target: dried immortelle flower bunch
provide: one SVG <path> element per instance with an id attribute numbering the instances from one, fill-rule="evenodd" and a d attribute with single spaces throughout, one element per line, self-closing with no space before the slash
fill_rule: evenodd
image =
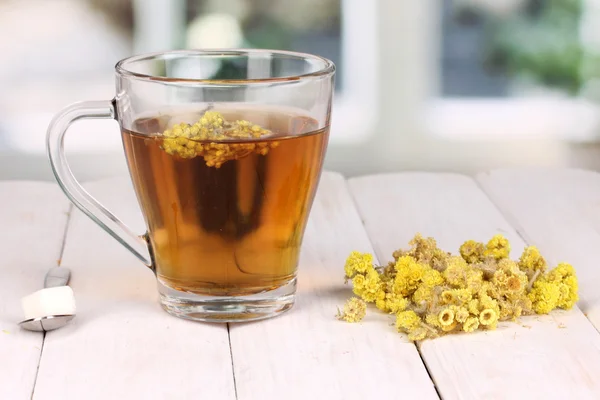
<path id="1" fill-rule="evenodd" d="M 510 246 L 508 240 L 501 235 L 494 236 L 486 245 L 472 240 L 465 242 L 460 248 L 460 256 L 454 256 L 439 249 L 434 238 L 425 238 L 418 234 L 409 243 L 412 247 L 407 251 L 398 250 L 393 253 L 394 261 L 385 266 L 380 267 L 373 265 L 373 255 L 366 253 L 352 252 L 346 261 L 345 270 L 346 280 L 352 280 L 353 291 L 359 298 L 351 298 L 337 317 L 349 322 L 358 322 L 364 317 L 367 303 L 374 303 L 379 310 L 396 315 L 396 327 L 401 332 L 407 333 L 410 340 L 420 340 L 437 337 L 444 334 L 489 329 L 495 329 L 498 321 L 514 320 L 523 315 L 546 314 L 556 308 L 571 309 L 578 300 L 578 284 L 573 267 L 565 262 L 548 272 L 546 262 L 535 246 L 525 248 L 519 260 L 515 261 L 509 259 Z"/>
<path id="2" fill-rule="evenodd" d="M 165 130 L 162 134 L 163 140 L 161 148 L 169 154 L 178 156 L 185 159 L 189 159 L 199 156 L 203 156 L 207 166 L 218 168 L 227 161 L 241 158 L 251 153 L 266 155 L 270 149 L 278 146 L 278 141 L 250 141 L 255 139 L 259 139 L 272 134 L 272 132 L 245 120 L 238 120 L 231 122 L 226 121 L 221 113 L 214 111 L 206 111 L 200 119 L 192 125 L 185 123 L 176 124 L 170 129 Z M 233 143 L 226 143 L 227 139 Z M 235 142 L 242 140 L 245 142 Z"/>

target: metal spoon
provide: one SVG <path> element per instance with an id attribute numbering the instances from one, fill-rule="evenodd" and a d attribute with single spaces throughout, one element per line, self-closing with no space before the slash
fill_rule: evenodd
<path id="1" fill-rule="evenodd" d="M 51 315 L 34 318 L 22 321 L 18 324 L 23 328 L 32 331 L 45 332 L 57 329 L 63 327 L 75 317 L 75 314 L 70 314 L 66 315 Z M 64 286 L 68 284 L 70 277 L 70 269 L 63 267 L 52 267 L 46 275 L 44 283 L 44 288 Z"/>

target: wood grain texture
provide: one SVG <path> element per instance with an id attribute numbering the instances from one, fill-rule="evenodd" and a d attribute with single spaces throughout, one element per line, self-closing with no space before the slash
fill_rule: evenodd
<path id="1" fill-rule="evenodd" d="M 30 399 L 33 388 L 42 346 L 43 334 L 24 330 L 16 324 L 23 319 L 20 298 L 43 288 L 45 274 L 52 267 L 57 265 L 61 250 L 68 217 L 69 204 L 56 185 L 39 182 L 1 182 L 0 187 L 0 254 L 2 255 L 0 263 L 0 399 Z"/>
<path id="2" fill-rule="evenodd" d="M 522 318 L 521 323 L 501 323 L 497 331 L 449 336 L 420 343 L 420 351 L 443 399 L 600 399 L 600 335 L 577 308 L 568 312 L 558 312 L 551 315 Z M 463 241 L 470 239 L 486 241 L 495 233 L 502 233 L 510 240 L 513 248 L 512 257 L 518 256 L 525 244 L 488 198 L 472 179 L 463 176 L 447 174 L 406 173 L 357 178 L 350 180 L 349 184 L 379 259 L 388 262 L 393 251 L 400 247 L 406 248 L 408 242 L 416 232 L 435 237 L 442 248 L 455 252 Z"/>
<path id="3" fill-rule="evenodd" d="M 600 330 L 600 174 L 591 171 L 560 169 L 521 169 L 519 170 L 499 170 L 479 175 L 477 178 L 483 188 L 509 220 L 514 222 L 521 235 L 529 242 L 537 246 L 553 267 L 560 262 L 569 262 L 575 267 L 579 282 L 580 294 L 579 306 L 586 314 L 596 328 Z"/>
<path id="4" fill-rule="evenodd" d="M 234 399 L 235 395 L 228 337 L 226 326 L 195 323 L 171 317 L 160 308 L 154 275 L 123 247 L 78 210 L 73 215 L 68 231 L 62 265 L 72 269 L 71 283 L 77 302 L 77 316 L 70 325 L 47 334 L 34 395 L 34 399 L 208 399 Z M 139 233 L 143 231 L 143 223 L 129 179 L 110 179 L 87 185 L 88 191 Z"/>
<path id="5" fill-rule="evenodd" d="M 297 302 L 290 312 L 273 319 L 256 323 L 231 325 L 230 333 L 238 396 L 238 400 L 263 399 L 346 399 L 386 398 L 437 399 L 437 394 L 414 345 L 406 341 L 389 326 L 394 321 L 387 316 L 371 313 L 360 324 L 349 324 L 335 319 L 336 310 L 352 295 L 350 287 L 343 282 L 343 266 L 347 256 L 353 250 L 373 252 L 343 178 L 338 174 L 325 173 L 322 178 L 305 236 L 299 269 Z"/>

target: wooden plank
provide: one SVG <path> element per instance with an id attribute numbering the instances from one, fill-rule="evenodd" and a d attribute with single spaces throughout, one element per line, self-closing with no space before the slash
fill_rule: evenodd
<path id="1" fill-rule="evenodd" d="M 600 330 L 600 270 L 599 266 L 600 254 L 600 174 L 590 171 L 567 169 L 531 169 L 527 170 L 500 170 L 478 175 L 478 180 L 483 188 L 510 221 L 514 221 L 514 225 L 528 242 L 536 245 L 552 264 L 564 261 L 571 263 L 575 268 L 579 279 L 580 297 L 579 307 L 583 310 L 596 328 Z"/>
<path id="2" fill-rule="evenodd" d="M 343 266 L 346 258 L 352 250 L 373 251 L 343 179 L 340 175 L 326 173 L 322 178 L 305 236 L 299 269 L 297 302 L 291 311 L 279 317 L 262 322 L 231 326 L 230 335 L 239 400 L 256 399 L 365 399 L 374 396 L 387 399 L 400 398 L 437 399 L 436 392 L 414 345 L 393 332 L 388 325 L 393 321 L 386 316 L 370 314 L 360 324 L 349 324 L 335 319 L 336 308 L 352 295 L 350 287 L 343 282 Z"/>
<path id="3" fill-rule="evenodd" d="M 531 328 L 515 323 L 501 323 L 496 331 L 448 336 L 420 343 L 419 348 L 442 397 L 446 399 L 596 399 L 600 398 L 600 335 L 577 308 L 568 312 L 558 312 L 548 316 L 532 316 L 520 320 Z M 404 248 L 416 232 L 435 237 L 442 248 L 455 252 L 466 239 L 487 240 L 496 233 L 503 233 L 511 242 L 513 250 L 512 258 L 517 257 L 525 245 L 523 241 L 471 178 L 448 174 L 404 173 L 352 179 L 349 183 L 368 232 L 380 260 L 389 260 L 393 251 L 400 247 Z"/>
<path id="4" fill-rule="evenodd" d="M 0 282 L 0 399 L 29 399 L 33 390 L 44 334 L 31 332 L 21 329 L 17 324 L 23 317 L 20 300 L 24 296 L 43 288 L 45 274 L 51 267 L 56 266 L 60 255 L 68 216 L 69 204 L 56 185 L 39 182 L 1 182 L 0 187 L 0 271 L 2 272 Z"/>
<path id="5" fill-rule="evenodd" d="M 200 324 L 171 317 L 160 308 L 154 275 L 124 248 L 81 213 L 75 212 L 69 226 L 63 258 L 63 265 L 72 269 L 72 285 L 77 303 L 77 316 L 69 326 L 47 334 L 34 395 L 34 399 L 179 399 L 235 399 L 235 394 L 227 329 L 225 325 Z M 137 231 L 143 231 L 143 223 L 129 179 L 110 179 L 88 184 L 88 191 Z"/>

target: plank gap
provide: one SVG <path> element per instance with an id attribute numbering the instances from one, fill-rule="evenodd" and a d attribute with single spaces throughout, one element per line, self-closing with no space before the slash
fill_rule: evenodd
<path id="1" fill-rule="evenodd" d="M 430 379 L 433 384 L 434 389 L 437 395 L 440 399 L 443 399 L 437 383 L 436 382 L 435 378 L 431 371 L 429 366 L 426 361 L 426 359 L 421 351 L 420 344 L 417 342 L 414 343 L 422 363 Z"/>
<path id="2" fill-rule="evenodd" d="M 236 375 L 234 362 L 234 358 L 231 341 L 231 337 L 230 328 L 231 328 L 230 323 L 227 323 L 227 331 L 230 354 L 232 371 L 233 378 L 233 382 L 235 399 L 237 400 L 238 398 Z"/>
<path id="3" fill-rule="evenodd" d="M 63 256 L 66 245 L 66 241 L 71 219 L 73 208 L 73 204 L 70 204 L 66 213 L 66 219 L 65 226 L 62 238 L 62 241 L 58 256 L 57 262 L 57 266 L 61 266 Z M 38 359 L 38 363 L 34 377 L 33 385 L 31 393 L 30 400 L 33 400 L 35 393 L 36 386 L 43 354 L 44 348 L 46 341 L 46 334 L 45 330 L 42 334 L 42 342 L 40 348 L 40 354 Z"/>
<path id="4" fill-rule="evenodd" d="M 40 367 L 42 357 L 45 343 L 46 333 L 47 332 L 43 332 L 42 341 L 40 348 L 40 352 L 36 369 L 34 377 L 34 380 L 30 397 L 30 400 L 32 400 L 34 396 L 35 392 L 36 385 Z"/>

